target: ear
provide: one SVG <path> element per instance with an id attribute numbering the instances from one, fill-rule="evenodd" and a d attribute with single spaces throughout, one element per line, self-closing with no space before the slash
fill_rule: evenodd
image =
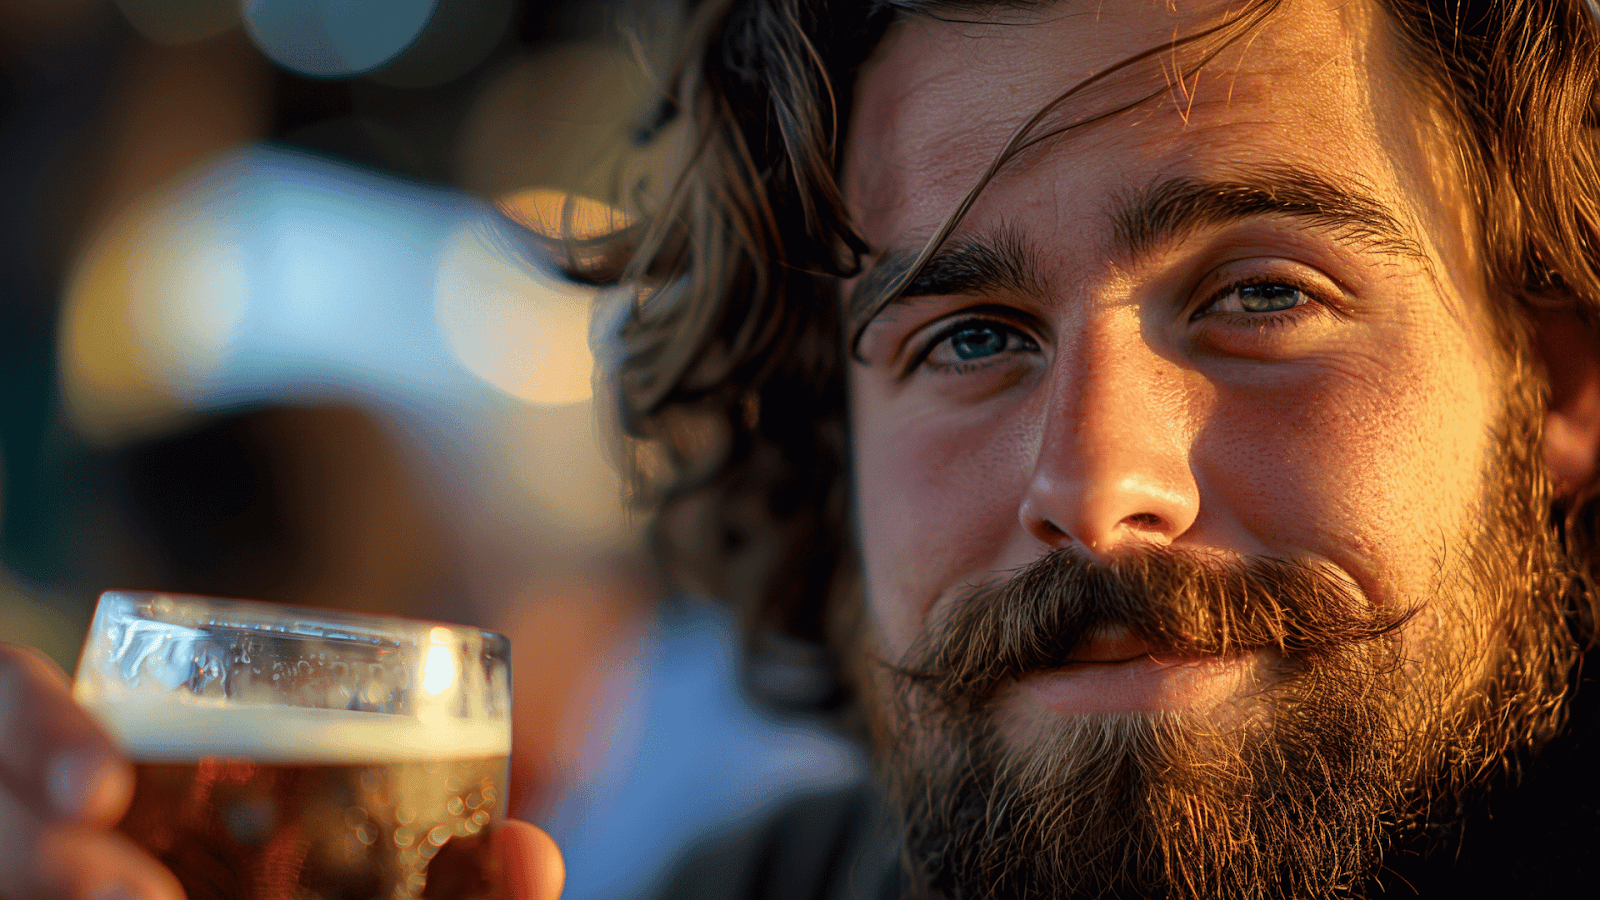
<path id="1" fill-rule="evenodd" d="M 1548 372 L 1550 393 L 1545 425 L 1544 448 L 1546 461 L 1554 478 L 1557 497 L 1569 497 L 1593 480 L 1600 465 L 1600 337 L 1569 313 L 1543 313 L 1536 316 L 1537 346 Z"/>

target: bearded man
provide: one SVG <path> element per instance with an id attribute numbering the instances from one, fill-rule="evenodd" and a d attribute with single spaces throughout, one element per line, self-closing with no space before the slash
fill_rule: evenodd
<path id="1" fill-rule="evenodd" d="M 1054 2 L 707 0 L 697 6 L 663 125 L 683 123 L 684 170 L 638 229 L 567 251 L 576 276 L 635 285 L 638 298 L 622 327 L 616 380 L 667 574 L 742 608 L 752 636 L 787 635 L 824 646 L 883 773 L 870 791 L 808 799 L 687 866 L 668 894 L 695 898 L 1539 896 L 1585 884 L 1600 835 L 1599 715 L 1580 663 L 1595 633 L 1596 454 L 1600 444 L 1600 142 L 1600 31 L 1585 0 L 1061 0 Z M 172 878 L 107 830 L 129 790 L 126 764 L 37 661 L 0 646 L 0 896 L 177 898 Z M 550 864 L 529 826 L 502 833 L 508 893 L 553 900 Z M 875 830 L 879 800 L 895 836 Z"/>
<path id="2" fill-rule="evenodd" d="M 839 3 L 738 0 L 700 6 L 673 102 L 691 148 L 684 174 L 635 246 L 588 255 L 592 278 L 620 259 L 641 295 L 622 331 L 618 381 L 629 427 L 653 456 L 661 557 L 686 584 L 739 603 L 755 637 L 780 632 L 825 644 L 871 738 L 900 849 L 898 862 L 875 868 L 868 802 L 812 800 L 687 869 L 670 893 L 687 897 L 1161 897 L 1490 896 L 1574 883 L 1600 837 L 1591 716 L 1577 665 L 1593 634 L 1593 503 L 1600 395 L 1592 321 L 1600 303 L 1600 177 L 1596 161 L 1600 29 L 1580 0 L 1457 2 L 1286 0 Z"/>

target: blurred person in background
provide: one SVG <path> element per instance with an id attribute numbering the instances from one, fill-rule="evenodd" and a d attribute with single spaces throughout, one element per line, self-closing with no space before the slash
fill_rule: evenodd
<path id="1" fill-rule="evenodd" d="M 474 621 L 508 633 L 516 652 L 515 815 L 547 823 L 566 843 L 569 897 L 641 895 L 703 829 L 723 829 L 797 791 L 852 780 L 861 769 L 858 752 L 805 722 L 776 723 L 744 700 L 732 628 L 725 616 L 685 597 L 662 605 L 625 524 L 618 478 L 605 461 L 590 391 L 589 292 L 560 288 L 519 260 L 499 214 L 458 187 L 516 208 L 529 184 L 601 192 L 615 135 L 654 102 L 628 59 L 604 33 L 612 4 L 369 3 L 385 22 L 298 38 L 272 4 L 192 3 L 86 2 L 6 6 L 11 168 L 28 199 L 6 219 L 17 235 L 5 258 L 17 267 L 14 341 L 5 449 L 16 518 L 6 523 L 6 556 L 24 578 L 0 603 L 0 639 L 34 646 L 69 671 L 95 592 L 109 586 L 137 586 Z M 23 728 L 22 707 L 11 704 L 0 728 Z M 534 334 L 558 335 L 560 345 L 541 349 Z"/>

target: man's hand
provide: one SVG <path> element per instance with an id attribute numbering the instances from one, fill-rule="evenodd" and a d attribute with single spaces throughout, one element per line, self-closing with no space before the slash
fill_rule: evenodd
<path id="1" fill-rule="evenodd" d="M 126 809 L 133 792 L 134 770 L 97 723 L 72 701 L 68 679 L 48 658 L 29 648 L 0 643 L 0 896 L 8 900 L 182 900 L 183 893 L 173 875 L 111 827 Z"/>
<path id="2" fill-rule="evenodd" d="M 185 900 L 175 876 L 112 827 L 126 810 L 133 794 L 134 770 L 100 726 L 72 700 L 68 678 L 48 658 L 29 648 L 0 643 L 0 900 Z M 554 842 L 544 832 L 524 822 L 508 821 L 497 835 L 505 900 L 559 900 L 565 868 Z"/>

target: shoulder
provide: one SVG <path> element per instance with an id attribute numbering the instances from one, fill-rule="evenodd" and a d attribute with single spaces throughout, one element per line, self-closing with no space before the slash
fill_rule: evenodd
<path id="1" fill-rule="evenodd" d="M 656 900 L 877 900 L 894 872 L 893 844 L 873 792 L 863 783 L 807 795 L 784 804 L 767 817 L 724 834 L 702 845 L 676 872 Z"/>

